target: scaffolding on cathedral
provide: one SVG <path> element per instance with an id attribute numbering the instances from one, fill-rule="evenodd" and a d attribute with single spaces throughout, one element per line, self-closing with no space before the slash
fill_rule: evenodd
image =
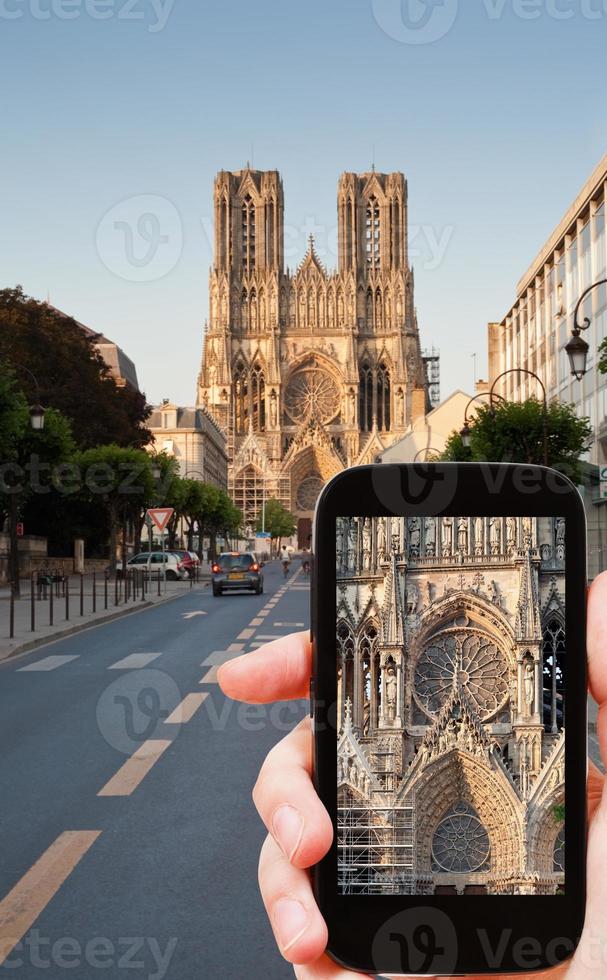
<path id="1" fill-rule="evenodd" d="M 414 831 L 414 811 L 412 805 L 381 807 L 371 804 L 357 806 L 350 804 L 338 807 L 337 836 L 338 860 L 338 883 L 341 894 L 404 894 L 413 892 L 414 876 L 413 853 Z"/>
<path id="2" fill-rule="evenodd" d="M 426 372 L 428 387 L 428 395 L 432 408 L 437 407 L 440 402 L 441 397 L 440 392 L 440 353 L 436 348 L 428 349 L 422 351 L 422 357 Z"/>

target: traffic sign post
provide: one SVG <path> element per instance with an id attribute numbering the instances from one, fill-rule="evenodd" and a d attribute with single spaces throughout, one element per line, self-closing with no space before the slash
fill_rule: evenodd
<path id="1" fill-rule="evenodd" d="M 600 472 L 600 500 L 607 500 L 607 467 L 601 467 Z"/>
<path id="2" fill-rule="evenodd" d="M 159 530 L 161 535 L 162 555 L 162 565 L 164 580 L 164 591 L 166 594 L 166 584 L 167 578 L 165 560 L 165 530 L 174 512 L 173 508 L 166 507 L 164 508 L 151 508 L 146 511 L 146 518 L 150 518 L 150 545 L 151 543 L 151 523 Z"/>

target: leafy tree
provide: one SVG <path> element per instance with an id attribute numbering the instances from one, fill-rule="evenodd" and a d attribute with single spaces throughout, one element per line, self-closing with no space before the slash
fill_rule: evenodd
<path id="1" fill-rule="evenodd" d="M 118 530 L 122 532 L 122 559 L 126 560 L 127 525 L 131 523 L 135 528 L 141 528 L 144 510 L 153 498 L 155 487 L 150 456 L 146 451 L 112 444 L 89 449 L 77 454 L 75 460 L 77 472 L 72 474 L 72 489 L 88 501 L 104 508 L 110 529 L 110 566 L 113 572 L 116 566 L 116 547 Z"/>
<path id="2" fill-rule="evenodd" d="M 535 397 L 522 402 L 501 401 L 490 405 L 479 407 L 471 423 L 470 447 L 466 448 L 459 432 L 454 431 L 448 439 L 442 459 L 460 461 L 472 460 L 497 462 L 502 461 L 543 465 L 544 461 L 544 404 Z M 590 420 L 576 415 L 574 406 L 555 400 L 549 403 L 546 422 L 547 436 L 547 463 L 577 482 L 581 479 L 580 457 L 590 448 L 592 432 Z"/>
<path id="3" fill-rule="evenodd" d="M 296 531 L 296 521 L 292 514 L 276 499 L 272 498 L 266 501 L 265 510 L 265 528 L 261 526 L 263 523 L 261 514 L 256 523 L 256 530 L 269 532 L 271 536 L 271 541 L 292 536 Z"/>
<path id="4" fill-rule="evenodd" d="M 599 355 L 598 367 L 599 373 L 603 374 L 607 374 L 607 337 L 602 342 L 599 347 Z"/>
<path id="5" fill-rule="evenodd" d="M 48 500 L 54 493 L 54 477 L 58 466 L 71 457 L 75 449 L 69 422 L 58 411 L 50 409 L 45 412 L 44 429 L 37 431 L 32 429 L 27 401 L 8 371 L 2 370 L 0 377 L 0 524 L 8 518 L 10 542 L 10 577 L 16 595 L 20 594 L 16 525 L 29 500 Z"/>
<path id="6" fill-rule="evenodd" d="M 35 375 L 40 387 L 40 400 L 44 406 L 55 408 L 70 420 L 74 437 L 78 446 L 84 448 L 110 443 L 122 446 L 142 447 L 151 440 L 151 434 L 145 423 L 151 411 L 143 395 L 127 386 L 119 388 L 95 346 L 95 338 L 89 334 L 72 318 L 49 306 L 25 295 L 21 286 L 0 290 L 0 360 L 14 365 L 17 377 L 29 400 L 33 401 L 36 395 L 28 376 L 19 374 L 19 366 L 27 368 Z"/>

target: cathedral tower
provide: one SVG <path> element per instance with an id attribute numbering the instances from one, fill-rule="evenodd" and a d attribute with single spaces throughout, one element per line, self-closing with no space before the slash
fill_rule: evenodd
<path id="1" fill-rule="evenodd" d="M 306 255 L 294 273 L 284 270 L 284 197 L 279 172 L 248 169 L 217 174 L 214 190 L 215 242 L 209 289 L 211 302 L 197 397 L 214 413 L 228 434 L 229 489 L 252 531 L 264 498 L 276 497 L 298 516 L 300 543 L 306 544 L 315 502 L 323 483 L 345 466 L 370 461 L 404 434 L 409 424 L 427 410 L 427 387 L 413 299 L 413 274 L 407 258 L 407 187 L 403 174 L 345 173 L 338 182 L 338 271 L 329 273 L 320 261 L 310 238 Z"/>

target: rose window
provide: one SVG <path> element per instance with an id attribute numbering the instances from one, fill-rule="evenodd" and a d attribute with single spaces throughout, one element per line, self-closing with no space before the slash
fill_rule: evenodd
<path id="1" fill-rule="evenodd" d="M 285 410 L 294 423 L 300 423 L 315 409 L 317 415 L 324 424 L 333 420 L 339 411 L 341 398 L 338 385 L 328 372 L 316 367 L 307 367 L 296 372 L 288 383 L 284 400 Z"/>
<path id="2" fill-rule="evenodd" d="M 455 685 L 463 689 L 481 721 L 490 718 L 504 705 L 508 697 L 508 669 L 504 656 L 496 644 L 488 637 L 471 630 L 456 630 L 442 633 L 431 639 L 420 655 L 415 668 L 415 692 L 418 703 L 429 715 L 437 715 Z"/>
<path id="3" fill-rule="evenodd" d="M 299 486 L 296 499 L 296 504 L 298 509 L 304 511 L 310 511 L 314 510 L 317 499 L 324 485 L 322 477 L 313 475 L 304 479 Z"/>
<path id="4" fill-rule="evenodd" d="M 438 826 L 435 832 L 432 845 L 432 870 L 453 873 L 471 873 L 479 871 L 486 867 L 490 852 L 490 844 L 488 834 L 472 808 L 465 802 L 457 803 Z"/>

